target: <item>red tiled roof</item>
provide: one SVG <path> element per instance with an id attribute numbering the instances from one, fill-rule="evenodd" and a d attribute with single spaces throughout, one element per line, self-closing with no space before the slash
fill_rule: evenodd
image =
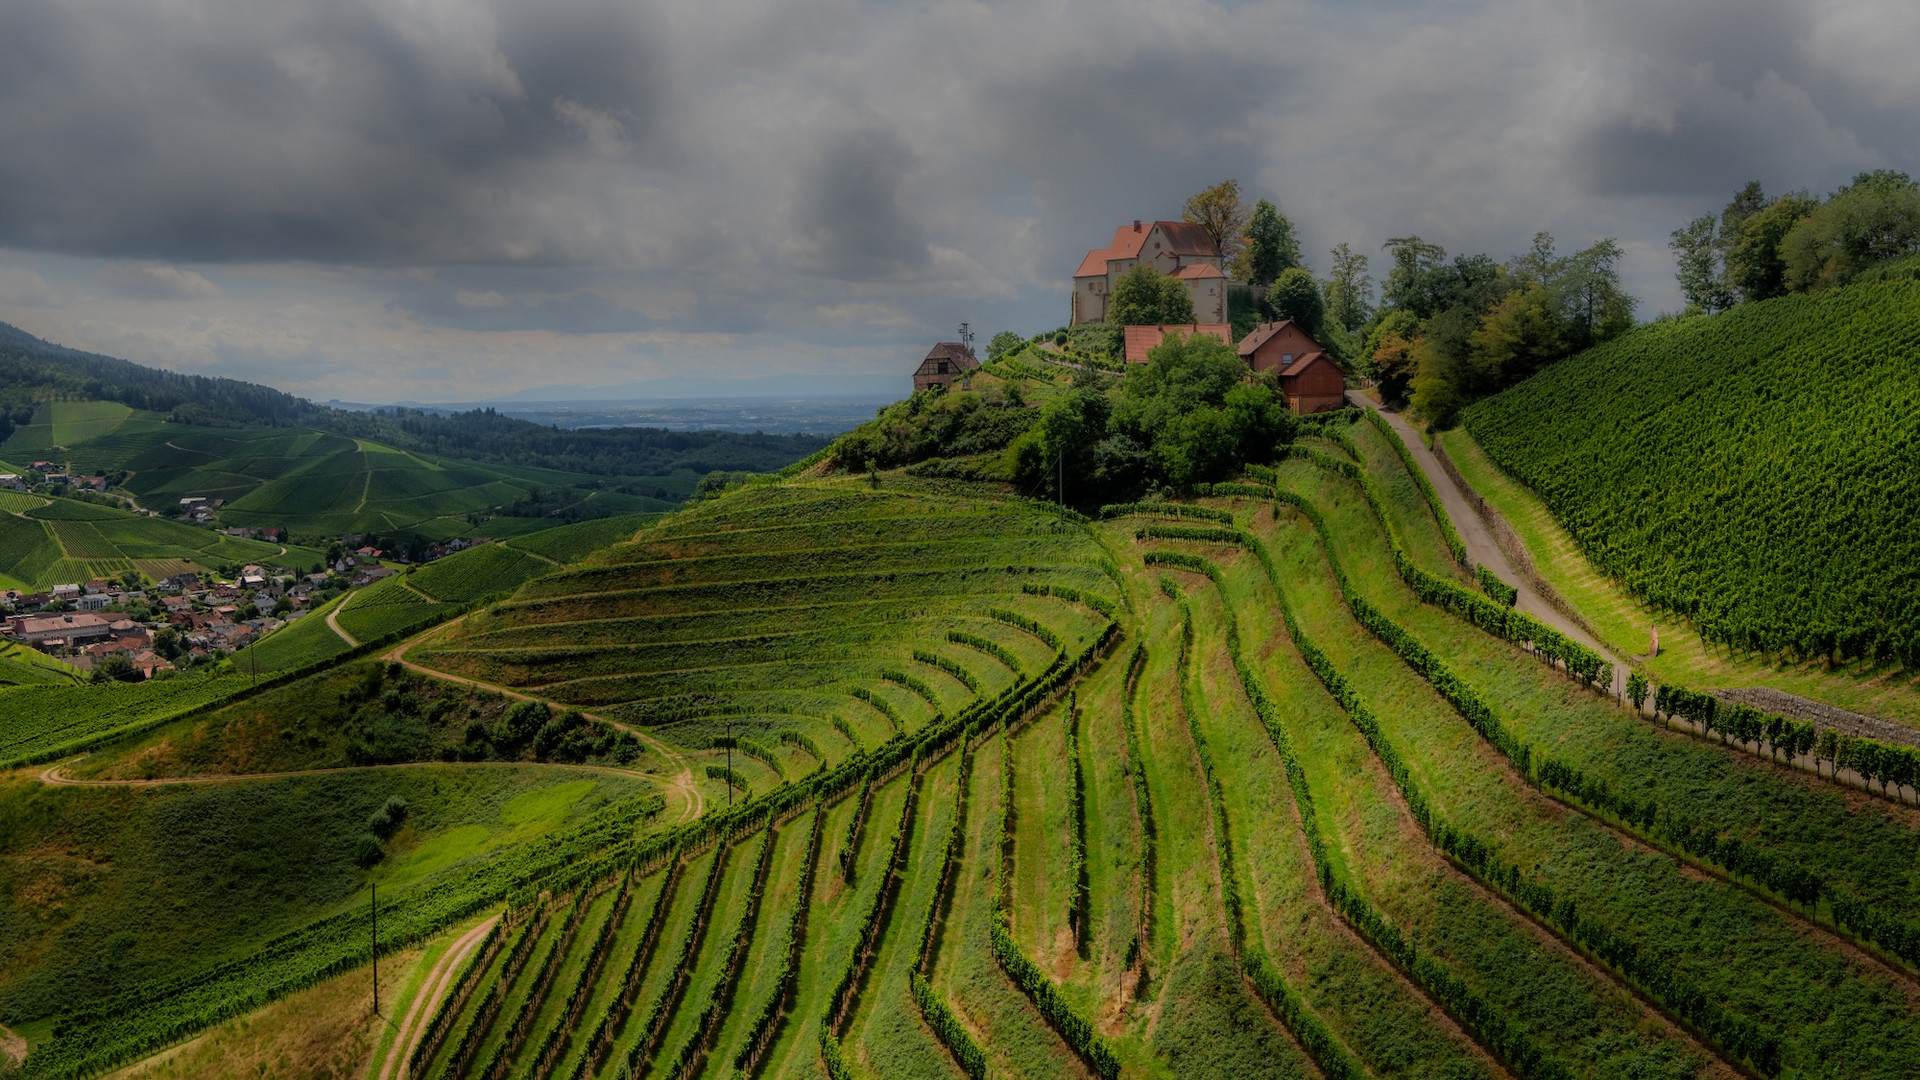
<path id="1" fill-rule="evenodd" d="M 1263 323 L 1243 339 L 1237 347 L 1238 354 L 1243 357 L 1249 356 L 1268 340 L 1292 322 L 1289 318 L 1275 322 Z"/>
<path id="2" fill-rule="evenodd" d="M 1208 263 L 1182 265 L 1176 268 L 1170 276 L 1184 280 L 1214 278 L 1224 278 L 1225 276 L 1218 268 Z"/>
<path id="3" fill-rule="evenodd" d="M 1315 361 L 1327 357 L 1326 353 L 1320 350 L 1316 350 L 1297 357 L 1293 362 L 1277 373 L 1282 377 L 1290 377 L 1298 375 Z"/>
<path id="4" fill-rule="evenodd" d="M 1201 226 L 1181 221 L 1161 221 L 1154 223 L 1167 237 L 1169 252 L 1175 255 L 1217 257 L 1219 253 L 1211 239 Z"/>
<path id="5" fill-rule="evenodd" d="M 1104 276 L 1107 272 L 1107 265 L 1109 258 L 1113 257 L 1112 252 L 1105 249 L 1098 249 L 1089 252 L 1080 266 L 1075 272 L 1074 277 Z"/>
<path id="6" fill-rule="evenodd" d="M 1123 225 L 1118 228 L 1106 254 L 1109 259 L 1137 258 L 1153 225 L 1136 221 L 1129 225 Z"/>
<path id="7" fill-rule="evenodd" d="M 1125 356 L 1128 363 L 1145 363 L 1152 348 L 1156 347 L 1169 333 L 1178 332 L 1188 335 L 1207 334 L 1227 344 L 1231 343 L 1231 327 L 1227 324 L 1187 324 L 1183 325 L 1125 326 Z"/>

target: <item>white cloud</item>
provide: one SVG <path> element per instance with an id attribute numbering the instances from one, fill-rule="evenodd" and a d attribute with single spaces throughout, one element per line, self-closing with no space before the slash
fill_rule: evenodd
<path id="1" fill-rule="evenodd" d="M 0 265 L 0 309 L 11 307 L 50 307 L 61 303 L 61 297 L 40 274 L 24 267 Z"/>

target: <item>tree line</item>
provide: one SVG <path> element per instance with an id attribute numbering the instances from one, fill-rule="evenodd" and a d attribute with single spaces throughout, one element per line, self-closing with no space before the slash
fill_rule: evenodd
<path id="1" fill-rule="evenodd" d="M 1745 183 L 1718 214 L 1701 214 L 1671 234 L 1670 246 L 1676 257 L 1676 277 L 1687 300 L 1687 313 L 1713 314 L 1743 303 L 1850 284 L 1883 263 L 1920 255 L 1920 187 L 1904 172 L 1881 169 L 1861 173 L 1822 200 L 1802 190 L 1769 197 L 1758 180 Z"/>

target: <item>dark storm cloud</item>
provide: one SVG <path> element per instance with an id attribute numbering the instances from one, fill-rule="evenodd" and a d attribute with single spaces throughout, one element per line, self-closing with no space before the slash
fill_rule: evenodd
<path id="1" fill-rule="evenodd" d="M 889 128 L 874 127 L 833 136 L 822 143 L 803 177 L 791 220 L 794 238 L 788 245 L 788 253 L 801 268 L 840 279 L 863 280 L 911 274 L 929 265 L 930 255 L 926 233 L 901 205 L 901 188 L 915 165 L 915 155 L 898 134 Z"/>
<path id="2" fill-rule="evenodd" d="M 570 253 L 522 212 L 532 199 L 572 201 L 566 168 L 597 154 L 659 153 L 666 89 L 656 28 L 630 4 L 513 5 L 497 14 L 465 4 L 252 3 L 226 0 L 210 5 L 128 5 L 107 16 L 80 6 L 28 2 L 0 8 L 0 136 L 10 149 L 0 160 L 0 245 L 100 255 L 136 255 L 186 261 L 297 259 L 352 263 L 567 259 Z"/>
<path id="3" fill-rule="evenodd" d="M 1205 0 L 926 0 L 83 0 L 0 0 L 0 319 L 29 320 L 69 342 L 212 371 L 321 354 L 280 381 L 344 380 L 328 394 L 425 398 L 447 364 L 509 392 L 529 380 L 527 350 L 538 350 L 541 380 L 591 385 L 598 369 L 628 380 L 694 362 L 746 371 L 772 357 L 787 370 L 910 362 L 960 321 L 1029 333 L 1061 323 L 1072 268 L 1127 220 L 1178 217 L 1185 196 L 1229 176 L 1292 216 L 1313 269 L 1336 241 L 1375 256 L 1386 237 L 1417 233 L 1456 252 L 1514 253 L 1544 228 L 1568 251 L 1618 236 L 1626 282 L 1649 314 L 1677 304 L 1667 232 L 1756 177 L 1770 190 L 1829 190 L 1863 167 L 1920 168 L 1920 70 L 1907 54 L 1920 35 L 1920 6 L 1909 0 L 1530 0 L 1210 3 Z"/>

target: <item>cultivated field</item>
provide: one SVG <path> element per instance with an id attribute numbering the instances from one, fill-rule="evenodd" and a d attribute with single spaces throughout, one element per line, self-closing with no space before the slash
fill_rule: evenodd
<path id="1" fill-rule="evenodd" d="M 516 562 L 550 553 L 503 549 L 461 568 L 396 577 L 345 606 L 340 624 L 389 634 L 488 594 L 525 570 L 524 584 L 397 652 L 414 673 L 551 704 L 646 736 L 634 773 L 657 787 L 526 844 L 469 863 L 406 855 L 404 865 L 466 867 L 395 901 L 396 943 L 485 926 L 446 969 L 368 1066 L 375 1077 L 1231 1077 L 1450 1078 L 1912 1077 L 1920 1067 L 1920 908 L 1909 879 L 1920 850 L 1920 812 L 1899 754 L 1729 708 L 1716 713 L 1679 682 L 1647 688 L 1644 707 L 1612 697 L 1606 659 L 1508 606 L 1507 587 L 1464 566 L 1464 549 L 1384 427 L 1364 422 L 1319 428 L 1281 460 L 1191 502 L 1116 506 L 1093 522 L 987 492 L 889 474 L 754 484 L 697 506 L 564 568 Z M 285 966 L 90 1003 L 28 1058 L 29 1075 L 76 1076 L 138 1056 L 226 1015 L 360 962 L 343 912 L 262 952 Z M 312 684 L 344 696 L 353 668 Z M 251 739 L 270 739 L 265 712 L 251 710 Z"/>

